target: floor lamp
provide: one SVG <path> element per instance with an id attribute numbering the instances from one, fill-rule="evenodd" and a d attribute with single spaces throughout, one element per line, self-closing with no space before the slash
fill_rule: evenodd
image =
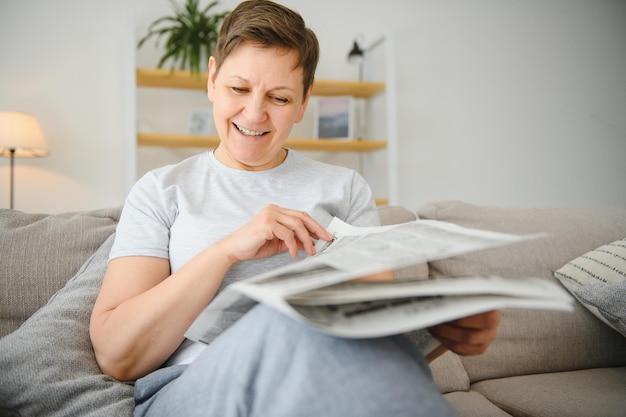
<path id="1" fill-rule="evenodd" d="M 14 158 L 25 158 L 42 157 L 48 155 L 48 147 L 35 117 L 27 113 L 8 111 L 0 111 L 0 156 L 10 157 L 10 208 L 14 209 Z"/>

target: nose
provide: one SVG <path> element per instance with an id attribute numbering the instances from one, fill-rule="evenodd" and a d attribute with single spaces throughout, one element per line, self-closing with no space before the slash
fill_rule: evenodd
<path id="1" fill-rule="evenodd" d="M 265 97 L 259 94 L 250 94 L 244 105 L 243 112 L 242 112 L 246 119 L 252 122 L 256 123 L 263 122 L 267 116 L 265 107 L 266 103 Z"/>

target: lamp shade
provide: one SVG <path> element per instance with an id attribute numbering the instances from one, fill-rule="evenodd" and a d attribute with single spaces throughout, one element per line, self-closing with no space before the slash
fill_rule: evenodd
<path id="1" fill-rule="evenodd" d="M 48 147 L 42 133 L 38 123 L 34 116 L 26 113 L 10 111 L 0 111 L 0 156 L 11 156 L 23 158 L 42 157 L 48 155 Z"/>

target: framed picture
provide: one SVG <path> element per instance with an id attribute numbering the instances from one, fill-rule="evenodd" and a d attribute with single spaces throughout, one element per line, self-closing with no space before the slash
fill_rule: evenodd
<path id="1" fill-rule="evenodd" d="M 315 122 L 314 120 L 315 131 L 314 136 L 320 139 L 354 139 L 354 118 L 354 99 L 350 96 L 337 96 L 335 97 L 320 97 L 316 99 L 315 110 Z"/>
<path id="2" fill-rule="evenodd" d="M 212 110 L 197 110 L 192 113 L 190 119 L 188 129 L 188 133 L 194 135 L 208 135 L 212 134 L 213 130 L 213 125 Z"/>

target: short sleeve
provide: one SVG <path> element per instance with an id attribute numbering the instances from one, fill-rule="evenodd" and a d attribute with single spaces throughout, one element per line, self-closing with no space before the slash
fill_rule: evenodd
<path id="1" fill-rule="evenodd" d="M 374 203 L 373 193 L 369 185 L 362 176 L 353 170 L 353 174 L 350 199 L 350 209 L 347 217 L 345 220 L 346 223 L 359 227 L 380 226 L 380 220 L 375 202 Z"/>
<path id="2" fill-rule="evenodd" d="M 160 179 L 157 171 L 148 173 L 135 184 L 128 195 L 116 231 L 116 238 L 109 257 L 111 259 L 128 256 L 150 256 L 169 259 L 169 247 L 170 229 L 177 215 L 177 189 L 175 185 L 164 185 Z"/>

